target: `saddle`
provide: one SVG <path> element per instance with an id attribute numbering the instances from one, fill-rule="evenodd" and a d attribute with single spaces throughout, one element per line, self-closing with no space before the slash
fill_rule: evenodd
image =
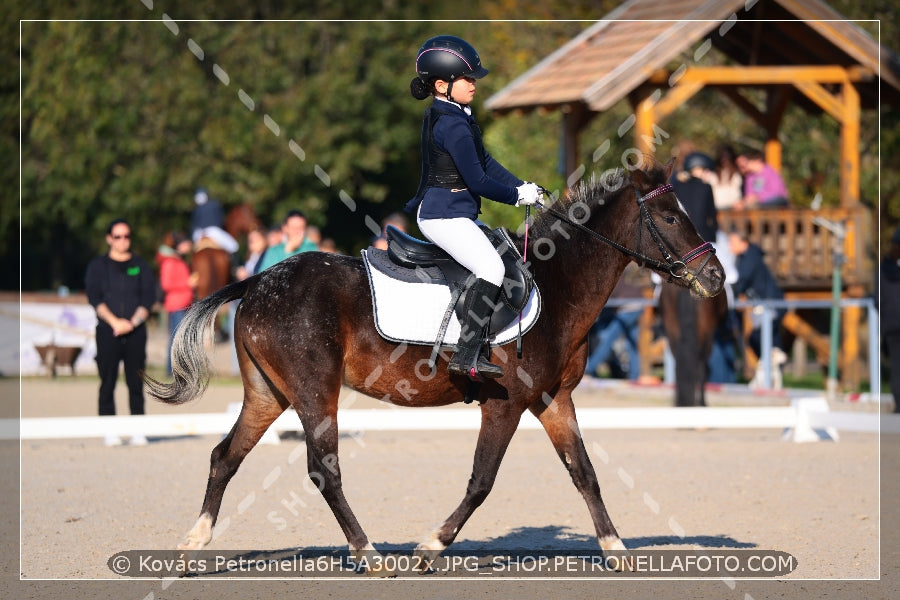
<path id="1" fill-rule="evenodd" d="M 209 237 L 203 235 L 194 245 L 192 251 L 197 252 L 201 250 L 209 249 L 220 250 L 224 250 L 216 241 Z"/>
<path id="2" fill-rule="evenodd" d="M 421 282 L 447 285 L 451 291 L 451 301 L 442 325 L 442 333 L 450 317 L 451 312 L 455 311 L 459 320 L 463 321 L 462 312 L 468 290 L 475 278 L 470 271 L 461 265 L 442 249 L 433 243 L 417 239 L 390 225 L 385 229 L 388 242 L 388 256 L 394 265 L 412 271 L 408 275 L 409 279 Z M 494 230 L 481 226 L 482 230 L 501 257 L 505 268 L 504 282 L 501 288 L 501 305 L 494 313 L 489 324 L 488 336 L 496 335 L 517 318 L 528 302 L 534 285 L 533 277 L 524 264 L 520 254 L 506 231 L 500 228 Z"/>

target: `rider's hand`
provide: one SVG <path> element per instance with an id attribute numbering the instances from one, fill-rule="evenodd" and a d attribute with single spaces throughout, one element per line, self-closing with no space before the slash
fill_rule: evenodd
<path id="1" fill-rule="evenodd" d="M 518 193 L 518 198 L 516 206 L 523 205 L 529 206 L 535 204 L 541 199 L 542 193 L 539 187 L 534 183 L 526 182 L 516 188 Z"/>

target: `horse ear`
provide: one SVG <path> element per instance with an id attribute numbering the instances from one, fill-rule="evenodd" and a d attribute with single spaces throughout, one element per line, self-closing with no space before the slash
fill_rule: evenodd
<path id="1" fill-rule="evenodd" d="M 668 181 L 674 169 L 675 164 L 676 160 L 673 155 L 667 162 L 664 166 L 665 174 L 667 182 Z"/>
<path id="2" fill-rule="evenodd" d="M 630 175 L 633 185 L 643 192 L 645 191 L 648 186 L 646 173 L 640 168 L 629 169 L 631 171 Z"/>
<path id="3" fill-rule="evenodd" d="M 666 172 L 666 180 L 667 182 L 672 175 L 672 173 L 675 169 L 675 156 L 669 159 L 667 163 L 662 167 Z"/>

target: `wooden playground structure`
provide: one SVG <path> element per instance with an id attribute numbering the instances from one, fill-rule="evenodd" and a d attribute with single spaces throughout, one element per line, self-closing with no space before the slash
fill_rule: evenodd
<path id="1" fill-rule="evenodd" d="M 782 164 L 782 147 L 778 135 L 787 107 L 793 104 L 812 114 L 826 113 L 840 124 L 840 139 L 837 150 L 840 173 L 840 203 L 839 207 L 733 211 L 719 213 L 720 229 L 743 231 L 766 252 L 766 260 L 789 300 L 832 300 L 836 257 L 840 262 L 840 298 L 863 298 L 873 292 L 877 265 L 877 214 L 860 201 L 860 112 L 900 103 L 900 75 L 888 67 L 892 53 L 821 0 L 761 0 L 757 2 L 688 0 L 662 4 L 649 0 L 628 0 L 600 21 L 593 24 L 487 100 L 486 107 L 497 114 L 536 110 L 561 113 L 565 171 L 570 186 L 588 169 L 581 160 L 580 139 L 591 118 L 625 99 L 634 113 L 630 126 L 637 152 L 652 154 L 660 140 L 658 124 L 706 87 L 722 94 L 761 128 L 766 161 L 779 171 Z M 860 389 L 865 362 L 879 357 L 863 356 L 864 340 L 872 333 L 866 328 L 861 305 L 842 309 L 839 364 L 841 387 L 850 390 Z M 820 365 L 830 363 L 830 335 L 805 312 L 790 310 L 782 324 L 811 351 Z M 643 355 L 655 356 L 650 329 L 652 312 L 643 320 Z M 703 59 L 712 47 L 728 59 L 722 64 L 703 64 Z M 594 147 L 604 147 L 602 140 L 590 140 Z"/>

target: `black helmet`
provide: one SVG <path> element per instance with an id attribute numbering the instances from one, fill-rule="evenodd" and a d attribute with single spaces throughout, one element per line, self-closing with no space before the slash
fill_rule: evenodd
<path id="1" fill-rule="evenodd" d="M 435 79 L 441 79 L 450 82 L 460 77 L 470 77 L 476 79 L 484 77 L 489 71 L 482 66 L 477 52 L 470 44 L 458 37 L 447 35 L 440 35 L 429 39 L 422 45 L 417 54 L 416 61 L 416 70 L 420 79 L 426 82 Z"/>
<path id="2" fill-rule="evenodd" d="M 714 160 L 706 154 L 699 152 L 692 152 L 685 157 L 683 170 L 689 172 L 696 167 L 701 167 L 708 170 L 714 170 L 716 165 Z"/>

